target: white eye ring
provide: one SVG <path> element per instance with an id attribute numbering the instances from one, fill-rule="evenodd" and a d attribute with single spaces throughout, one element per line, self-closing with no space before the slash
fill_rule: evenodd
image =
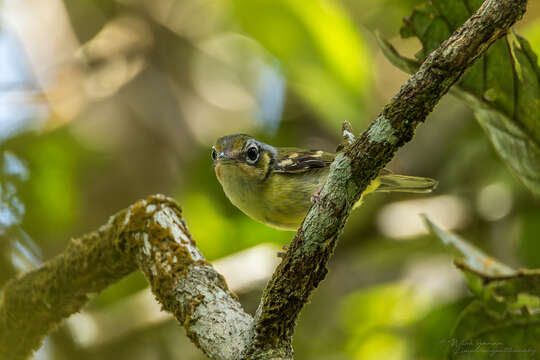
<path id="1" fill-rule="evenodd" d="M 246 151 L 246 162 L 250 164 L 254 164 L 258 161 L 260 154 L 259 148 L 255 145 L 250 145 Z"/>

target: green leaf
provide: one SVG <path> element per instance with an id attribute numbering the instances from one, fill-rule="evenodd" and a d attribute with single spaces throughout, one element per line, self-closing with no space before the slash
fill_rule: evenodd
<path id="1" fill-rule="evenodd" d="M 454 254 L 463 259 L 464 263 L 471 272 L 475 272 L 485 277 L 497 276 L 502 275 L 509 276 L 516 275 L 517 271 L 506 265 L 495 260 L 487 255 L 479 249 L 456 235 L 449 232 L 444 231 L 431 221 L 427 217 L 423 216 L 425 223 L 429 230 L 441 240 L 444 245 L 453 250 Z"/>
<path id="2" fill-rule="evenodd" d="M 456 266 L 463 271 L 469 286 L 474 293 L 482 297 L 489 302 L 491 307 L 501 309 L 519 309 L 524 306 L 531 309 L 537 308 L 540 303 L 540 269 L 531 270 L 527 269 L 516 270 L 490 257 L 480 250 L 452 233 L 444 231 L 424 216 L 425 222 L 430 231 L 435 235 L 459 257 L 455 262 Z"/>
<path id="3" fill-rule="evenodd" d="M 439 360 L 443 358 L 445 353 L 446 348 L 445 343 L 455 326 L 456 320 L 461 312 L 470 304 L 471 298 L 461 298 L 448 303 L 439 304 L 435 307 L 431 309 L 420 319 L 416 322 L 410 325 L 411 329 L 411 340 L 414 345 L 414 353 L 411 359 L 433 359 Z"/>
<path id="4" fill-rule="evenodd" d="M 517 312 L 509 312 L 499 313 L 492 310 L 479 301 L 474 301 L 460 315 L 450 338 L 445 340 L 447 347 L 446 359 L 533 359 L 540 348 L 540 314 L 530 315 Z"/>
<path id="5" fill-rule="evenodd" d="M 533 193 L 540 195 L 540 70 L 537 64 L 537 58 L 526 39 L 512 33 L 493 44 L 482 58 L 466 72 L 457 86 L 451 92 L 466 102 L 473 110 L 476 118 L 485 131 L 499 155 L 518 177 Z M 404 58 L 384 40 L 378 39 L 383 52 L 393 64 L 405 71 L 411 72 L 418 68 L 421 62 L 435 49 L 481 5 L 481 0 L 433 0 L 414 10 L 411 16 L 405 20 L 401 33 L 402 37 L 416 37 L 423 43 L 416 60 Z"/>
<path id="6" fill-rule="evenodd" d="M 356 121 L 365 117 L 366 100 L 372 85 L 372 72 L 371 57 L 367 45 L 343 10 L 333 0 L 325 0 L 314 2 L 307 0 L 231 0 L 233 12 L 242 29 L 254 38 L 271 53 L 279 59 L 291 87 L 295 91 L 327 120 L 331 121 L 333 128 L 344 120 Z"/>
<path id="7" fill-rule="evenodd" d="M 495 295 L 503 297 L 507 300 L 517 304 L 516 307 L 520 307 L 522 305 L 537 305 L 534 307 L 538 307 L 536 300 L 525 298 L 520 298 L 521 295 L 540 297 L 540 269 L 531 270 L 525 269 L 520 269 L 515 275 L 507 277 L 500 277 L 486 278 L 487 281 L 493 283 L 493 291 Z"/>
<path id="8" fill-rule="evenodd" d="M 426 224 L 432 233 L 436 236 L 459 257 L 455 263 L 464 273 L 469 285 L 481 300 L 474 301 L 461 313 L 450 337 L 444 341 L 447 345 L 446 359 L 493 359 L 495 355 L 497 359 L 528 359 L 540 349 L 540 314 L 538 310 L 540 303 L 540 270 L 513 269 L 490 257 L 480 250 L 457 236 L 441 229 L 428 219 L 424 217 Z"/>

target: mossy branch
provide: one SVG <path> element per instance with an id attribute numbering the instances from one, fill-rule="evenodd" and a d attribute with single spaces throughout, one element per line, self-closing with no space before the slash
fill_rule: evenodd
<path id="1" fill-rule="evenodd" d="M 108 223 L 97 231 L 71 241 L 66 250 L 39 269 L 6 283 L 0 299 L 0 359 L 9 360 L 25 359 L 40 346 L 43 337 L 60 323 L 65 318 L 81 309 L 87 302 L 91 294 L 96 293 L 138 268 L 142 271 L 150 283 L 152 291 L 165 310 L 170 311 L 185 328 L 188 336 L 210 357 L 216 359 L 236 359 L 247 345 L 252 336 L 252 317 L 244 312 L 236 297 L 228 288 L 222 276 L 215 271 L 198 250 L 182 219 L 181 210 L 173 200 L 160 195 L 156 195 L 139 202 L 111 217 Z"/>
<path id="2" fill-rule="evenodd" d="M 326 276 L 328 261 L 334 250 L 339 236 L 353 206 L 369 184 L 392 158 L 397 150 L 412 139 L 416 127 L 423 122 L 437 103 L 494 41 L 505 35 L 510 27 L 523 16 L 526 9 L 527 0 L 486 0 L 477 12 L 459 28 L 426 59 L 416 73 L 412 75 L 363 134 L 350 146 L 337 156 L 331 167 L 330 174 L 317 202 L 313 205 L 292 242 L 288 251 L 266 288 L 256 318 L 256 337 L 249 351 L 250 357 L 265 359 L 269 355 L 292 359 L 291 341 L 298 315 L 313 291 Z"/>

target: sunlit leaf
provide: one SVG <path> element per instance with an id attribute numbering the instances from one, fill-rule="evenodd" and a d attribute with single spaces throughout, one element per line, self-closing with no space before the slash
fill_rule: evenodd
<path id="1" fill-rule="evenodd" d="M 473 110 L 476 118 L 485 131 L 498 153 L 524 184 L 535 194 L 540 194 L 540 70 L 537 64 L 537 58 L 526 39 L 511 33 L 493 44 L 479 61 L 465 73 L 458 86 L 451 92 L 466 102 Z M 460 0 L 434 0 L 418 8 L 406 19 L 400 33 L 404 37 L 417 37 L 423 45 L 415 60 L 403 58 L 386 42 L 379 39 L 382 50 L 392 63 L 407 72 L 411 72 L 459 26 L 481 5 L 482 1 L 477 0 L 465 2 Z"/>
<path id="2" fill-rule="evenodd" d="M 334 126 L 344 120 L 357 121 L 362 118 L 366 104 L 366 97 L 372 81 L 372 71 L 369 51 L 364 41 L 344 11 L 333 0 L 325 0 L 314 2 L 306 0 L 231 0 L 234 13 L 241 27 L 281 61 L 291 87 L 296 91 L 325 118 L 333 121 Z"/>

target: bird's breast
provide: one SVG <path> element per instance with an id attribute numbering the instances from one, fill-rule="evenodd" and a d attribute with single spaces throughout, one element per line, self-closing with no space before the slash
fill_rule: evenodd
<path id="1" fill-rule="evenodd" d="M 215 168 L 216 175 L 226 195 L 233 204 L 251 217 L 256 204 L 259 200 L 260 192 L 261 192 L 259 183 L 245 176 L 242 170 L 233 165 L 223 164 L 217 164 Z"/>
<path id="2" fill-rule="evenodd" d="M 279 174 L 275 173 L 263 182 L 251 179 L 244 174 L 241 169 L 226 164 L 218 165 L 215 169 L 216 175 L 226 195 L 232 203 L 246 214 L 256 220 L 270 226 L 284 230 L 296 230 L 305 216 L 311 205 L 311 197 L 323 184 L 326 179 L 327 169 L 322 169 L 300 174 Z"/>

